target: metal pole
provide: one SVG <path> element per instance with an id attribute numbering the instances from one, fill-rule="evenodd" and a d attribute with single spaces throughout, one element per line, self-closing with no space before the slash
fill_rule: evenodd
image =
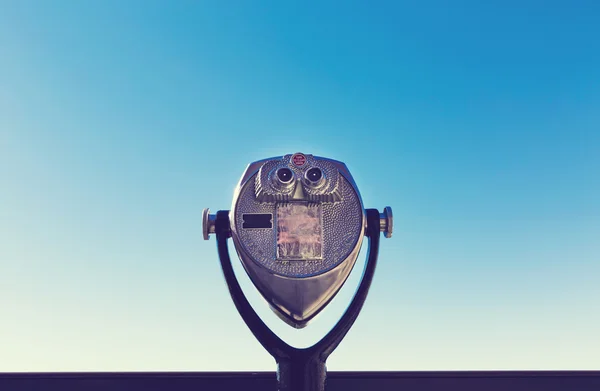
<path id="1" fill-rule="evenodd" d="M 374 274 L 378 255 L 380 231 L 380 213 L 375 209 L 367 209 L 367 226 L 366 235 L 369 240 L 369 249 L 366 267 L 360 284 L 347 310 L 330 332 L 314 345 L 308 348 L 300 349 L 288 345 L 269 329 L 256 313 L 244 295 L 233 271 L 227 245 L 227 240 L 230 236 L 228 211 L 219 211 L 216 216 L 215 227 L 218 252 L 225 279 L 235 306 L 243 319 L 253 334 L 262 345 L 276 360 L 277 366 L 278 391 L 324 391 L 326 384 L 326 360 L 339 344 L 354 323 L 365 301 Z"/>

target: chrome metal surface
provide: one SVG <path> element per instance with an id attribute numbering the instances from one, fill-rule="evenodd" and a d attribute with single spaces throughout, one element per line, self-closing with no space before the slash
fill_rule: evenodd
<path id="1" fill-rule="evenodd" d="M 303 328 L 337 293 L 347 278 L 354 265 L 362 244 L 366 221 L 364 209 L 360 195 L 352 177 L 344 164 L 334 160 L 303 154 L 307 161 L 300 166 L 294 164 L 291 155 L 262 160 L 249 165 L 236 189 L 230 214 L 231 234 L 237 252 L 246 271 L 255 285 L 278 316 L 294 327 Z M 320 206 L 321 220 L 321 256 L 314 259 L 296 260 L 278 259 L 278 205 L 284 205 L 294 203 Z M 273 228 L 257 229 L 244 229 L 242 216 L 249 213 L 273 214 Z M 284 167 L 291 169 L 295 177 L 293 186 L 289 189 L 276 186 L 272 178 L 273 173 Z M 317 166 L 322 172 L 323 178 L 317 187 L 306 184 L 304 180 L 306 171 Z"/>
<path id="2" fill-rule="evenodd" d="M 202 228 L 203 236 L 204 240 L 209 240 L 210 238 L 209 234 L 214 234 L 215 232 L 215 224 L 216 216 L 210 214 L 210 209 L 206 207 L 203 211 L 202 216 Z"/>
<path id="3" fill-rule="evenodd" d="M 393 233 L 393 216 L 391 207 L 387 206 L 384 209 L 383 213 L 380 214 L 380 231 L 383 232 L 386 238 L 391 238 Z"/>

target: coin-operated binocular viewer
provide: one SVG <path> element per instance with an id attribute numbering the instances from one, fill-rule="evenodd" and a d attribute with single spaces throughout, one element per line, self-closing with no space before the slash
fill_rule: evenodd
<path id="1" fill-rule="evenodd" d="M 386 207 L 382 214 L 376 209 L 365 209 L 355 181 L 344 163 L 325 158 L 298 153 L 257 161 L 248 166 L 235 191 L 231 211 L 219 211 L 213 216 L 206 208 L 203 213 L 203 236 L 207 241 L 212 233 L 216 235 L 218 252 L 226 282 L 235 305 L 247 325 L 258 340 L 277 362 L 278 390 L 297 391 L 324 391 L 326 376 L 326 359 L 339 344 L 356 319 L 366 298 L 376 265 L 381 231 L 388 238 L 392 236 L 393 222 L 391 207 Z M 335 326 L 316 345 L 301 349 L 290 346 L 269 329 L 253 309 L 244 295 L 234 274 L 227 246 L 227 239 L 232 238 L 243 267 L 258 290 L 278 317 L 294 328 L 304 328 L 332 300 L 346 280 L 356 261 L 365 235 L 369 240 L 369 249 L 364 274 L 350 305 Z"/>

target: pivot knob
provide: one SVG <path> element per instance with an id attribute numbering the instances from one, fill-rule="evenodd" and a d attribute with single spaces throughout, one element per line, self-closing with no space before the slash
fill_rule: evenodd
<path id="1" fill-rule="evenodd" d="M 204 240 L 209 240 L 209 235 L 211 234 L 215 234 L 215 226 L 216 216 L 211 214 L 210 215 L 210 210 L 209 208 L 205 208 L 204 210 L 203 208 L 202 219 L 202 228 L 203 236 Z"/>
<path id="2" fill-rule="evenodd" d="M 380 231 L 383 232 L 386 238 L 391 238 L 393 231 L 393 216 L 391 207 L 387 206 L 384 209 L 383 213 L 380 214 Z"/>

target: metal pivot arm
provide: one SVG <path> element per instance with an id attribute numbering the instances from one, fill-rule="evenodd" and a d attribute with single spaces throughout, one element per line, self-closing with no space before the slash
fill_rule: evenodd
<path id="1" fill-rule="evenodd" d="M 339 344 L 352 326 L 361 310 L 366 298 L 374 273 L 378 256 L 380 233 L 380 213 L 375 209 L 366 209 L 367 223 L 366 235 L 369 240 L 369 248 L 366 266 L 359 286 L 349 306 L 338 322 L 321 340 L 311 347 L 301 349 L 293 347 L 286 343 L 270 330 L 254 310 L 246 298 L 235 276 L 229 255 L 227 244 L 227 240 L 230 236 L 229 211 L 219 211 L 216 216 L 215 227 L 218 252 L 224 276 L 233 301 L 238 311 L 248 327 L 260 343 L 274 358 L 278 365 L 277 375 L 279 391 L 321 391 L 325 390 L 326 374 L 326 360 Z"/>

